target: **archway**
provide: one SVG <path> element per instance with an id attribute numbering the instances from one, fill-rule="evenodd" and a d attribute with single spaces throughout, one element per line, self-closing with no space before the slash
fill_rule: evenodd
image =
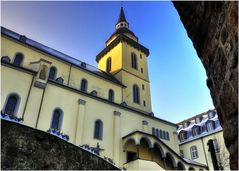
<path id="1" fill-rule="evenodd" d="M 175 161 L 173 157 L 170 153 L 167 153 L 165 159 L 166 168 L 164 169 L 169 170 L 174 170 L 175 168 Z"/>
<path id="2" fill-rule="evenodd" d="M 141 159 L 148 160 L 152 160 L 152 154 L 150 148 L 150 142 L 149 140 L 145 138 L 141 138 L 140 142 L 139 151 L 139 158 Z"/>
<path id="3" fill-rule="evenodd" d="M 126 154 L 126 161 L 127 163 L 131 161 L 136 160 L 138 157 L 137 147 L 134 139 L 129 139 L 129 141 L 128 139 L 124 145 L 124 151 Z"/>
<path id="4" fill-rule="evenodd" d="M 155 143 L 152 151 L 153 159 L 153 160 L 163 168 L 164 168 L 164 160 L 163 162 L 164 155 L 163 151 L 160 145 L 156 143 Z"/>
<path id="5" fill-rule="evenodd" d="M 185 166 L 180 162 L 178 162 L 177 166 L 177 170 L 186 170 Z"/>

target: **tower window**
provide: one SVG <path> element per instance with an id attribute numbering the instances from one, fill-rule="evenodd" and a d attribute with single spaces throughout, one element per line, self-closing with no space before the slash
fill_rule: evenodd
<path id="1" fill-rule="evenodd" d="M 133 85 L 133 102 L 139 104 L 140 104 L 140 96 L 139 87 L 137 85 Z"/>
<path id="2" fill-rule="evenodd" d="M 86 79 L 82 79 L 81 81 L 81 85 L 80 90 L 86 92 L 87 90 L 87 80 Z"/>
<path id="3" fill-rule="evenodd" d="M 54 129 L 59 130 L 60 132 L 61 128 L 63 115 L 63 113 L 61 109 L 55 109 L 53 113 L 51 124 L 51 128 Z"/>
<path id="4" fill-rule="evenodd" d="M 17 53 L 13 62 L 14 65 L 20 66 L 22 64 L 23 58 L 24 57 L 22 53 Z"/>
<path id="5" fill-rule="evenodd" d="M 143 68 L 141 68 L 141 73 L 143 73 Z"/>
<path id="6" fill-rule="evenodd" d="M 102 140 L 103 136 L 103 122 L 101 120 L 97 120 L 95 121 L 94 130 L 94 138 L 97 139 Z"/>
<path id="7" fill-rule="evenodd" d="M 137 62 L 137 57 L 135 53 L 131 53 L 131 62 L 132 68 L 137 69 L 138 69 Z"/>
<path id="8" fill-rule="evenodd" d="M 110 72 L 111 70 L 111 57 L 109 57 L 106 62 L 106 72 Z"/>
<path id="9" fill-rule="evenodd" d="M 11 115 L 15 115 L 17 111 L 17 108 L 20 100 L 18 95 L 13 94 L 8 97 L 4 111 L 5 114 Z"/>
<path id="10" fill-rule="evenodd" d="M 108 96 L 109 101 L 114 102 L 114 92 L 111 88 L 109 91 L 109 98 Z"/>
<path id="11" fill-rule="evenodd" d="M 144 99 L 143 104 L 145 107 L 146 105 L 146 103 Z"/>
<path id="12" fill-rule="evenodd" d="M 142 88 L 144 91 L 144 84 L 142 84 Z"/>
<path id="13" fill-rule="evenodd" d="M 194 159 L 198 158 L 198 154 L 197 147 L 196 146 L 192 146 L 191 148 L 190 146 L 191 158 Z"/>
<path id="14" fill-rule="evenodd" d="M 140 54 L 140 59 L 142 59 L 142 54 Z"/>
<path id="15" fill-rule="evenodd" d="M 55 80 L 56 74 L 56 68 L 55 67 L 52 67 L 50 68 L 49 77 L 50 80 Z"/>

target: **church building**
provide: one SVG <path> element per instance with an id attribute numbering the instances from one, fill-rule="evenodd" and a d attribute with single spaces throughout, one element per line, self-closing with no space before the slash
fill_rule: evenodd
<path id="1" fill-rule="evenodd" d="M 115 26 L 115 32 L 106 40 L 104 49 L 95 57 L 98 64 L 97 68 L 69 56 L 20 34 L 3 27 L 1 27 L 2 54 L 1 61 L 1 118 L 15 121 L 21 124 L 50 133 L 81 148 L 89 148 L 97 155 L 103 158 L 107 158 L 118 167 L 124 169 L 135 169 L 145 170 L 149 169 L 160 170 L 204 170 L 208 169 L 209 164 L 191 158 L 186 155 L 182 156 L 179 151 L 186 147 L 178 140 L 177 130 L 178 125 L 154 116 L 151 105 L 150 86 L 148 68 L 149 49 L 140 44 L 139 39 L 130 29 L 129 24 L 126 19 L 123 8 L 121 6 L 119 18 Z"/>

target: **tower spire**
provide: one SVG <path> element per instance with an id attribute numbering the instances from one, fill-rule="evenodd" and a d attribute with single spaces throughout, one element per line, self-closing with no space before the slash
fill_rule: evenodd
<path id="1" fill-rule="evenodd" d="M 121 0 L 121 5 L 120 14 L 118 20 L 116 24 L 116 29 L 123 28 L 129 28 L 129 25 L 126 19 L 124 12 L 123 6 L 123 2 Z"/>

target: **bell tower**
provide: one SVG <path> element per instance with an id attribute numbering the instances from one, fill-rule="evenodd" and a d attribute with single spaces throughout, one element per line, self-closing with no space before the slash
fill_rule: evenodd
<path id="1" fill-rule="evenodd" d="M 149 55 L 149 50 L 138 42 L 138 38 L 129 28 L 129 24 L 126 19 L 123 8 L 121 5 L 120 14 L 118 20 L 115 26 L 115 31 L 109 38 L 106 42 L 106 47 L 96 56 L 96 60 L 98 64 L 98 68 L 113 75 L 115 77 L 123 84 L 127 87 L 123 91 L 123 100 L 128 106 L 148 113 L 152 112 L 151 104 L 150 87 L 148 74 L 148 70 L 147 59 Z"/>

